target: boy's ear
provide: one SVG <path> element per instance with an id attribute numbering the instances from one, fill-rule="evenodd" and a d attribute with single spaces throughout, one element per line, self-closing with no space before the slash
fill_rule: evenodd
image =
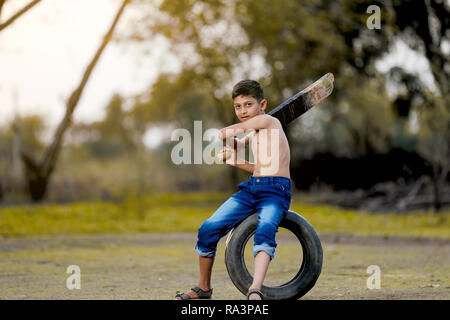
<path id="1" fill-rule="evenodd" d="M 267 101 L 268 100 L 265 99 L 261 100 L 260 105 L 261 110 L 264 111 L 267 105 Z"/>

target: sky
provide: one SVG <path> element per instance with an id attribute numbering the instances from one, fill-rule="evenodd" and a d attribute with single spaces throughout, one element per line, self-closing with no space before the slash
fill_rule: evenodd
<path id="1" fill-rule="evenodd" d="M 38 114 L 44 117 L 49 127 L 54 128 L 63 116 L 65 108 L 65 102 L 80 80 L 86 66 L 90 61 L 105 33 L 109 27 L 121 2 L 117 0 L 44 0 L 0 33 L 0 125 L 9 122 L 15 114 L 22 115 Z M 130 97 L 141 92 L 150 87 L 161 71 L 175 72 L 181 68 L 178 60 L 170 53 L 167 41 L 161 37 L 140 45 L 132 45 L 114 42 L 109 44 L 98 63 L 87 85 L 74 115 L 74 122 L 90 122 L 102 119 L 107 104 L 112 95 L 117 92 L 126 97 Z M 432 77 L 426 59 L 409 50 L 406 45 L 399 43 L 392 48 L 392 53 L 377 64 L 378 69 L 383 72 L 396 65 L 403 66 L 422 75 L 425 82 L 432 83 Z M 30 0 L 14 0 L 6 3 L 2 12 L 3 20 L 25 4 Z M 123 31 L 129 20 L 140 13 L 128 6 L 117 28 L 117 33 Z M 154 129 L 150 137 L 159 137 Z M 150 139 L 148 144 L 156 144 Z"/>
<path id="2" fill-rule="evenodd" d="M 20 18 L 12 25 L 0 33 L 0 125 L 11 120 L 15 114 L 23 115 L 34 114 L 43 115 L 50 126 L 54 127 L 62 117 L 65 109 L 65 102 L 79 82 L 85 69 L 101 42 L 103 36 L 109 28 L 121 2 L 114 0 L 44 0 Z M 123 43 L 111 42 L 103 53 L 87 85 L 74 115 L 74 121 L 92 122 L 101 119 L 104 115 L 105 106 L 115 92 L 130 96 L 140 93 L 152 84 L 160 71 L 176 71 L 180 67 L 176 59 L 168 54 L 168 43 L 160 36 L 153 43 L 148 42 L 144 45 L 123 45 Z M 3 20 L 29 1 L 15 0 L 6 4 L 2 14 Z M 128 6 L 116 29 L 119 33 L 133 13 Z"/>

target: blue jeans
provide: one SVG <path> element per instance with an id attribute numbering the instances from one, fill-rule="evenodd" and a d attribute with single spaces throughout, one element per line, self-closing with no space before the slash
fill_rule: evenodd
<path id="1" fill-rule="evenodd" d="M 213 215 L 204 222 L 198 230 L 198 239 L 195 248 L 196 252 L 201 256 L 208 257 L 214 257 L 216 253 L 217 244 L 219 240 L 244 219 L 257 209 L 258 215 L 258 225 L 254 238 L 253 257 L 260 251 L 264 251 L 269 254 L 271 261 L 274 257 L 276 247 L 275 236 L 280 222 L 289 208 L 291 200 L 291 181 L 289 178 L 276 176 L 256 177 L 249 175 L 249 180 L 238 185 L 240 191 L 234 194 L 217 209 Z"/>

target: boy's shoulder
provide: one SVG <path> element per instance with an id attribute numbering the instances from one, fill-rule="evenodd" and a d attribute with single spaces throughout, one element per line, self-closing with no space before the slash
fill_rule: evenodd
<path id="1" fill-rule="evenodd" d="M 266 124 L 263 128 L 254 131 L 258 132 L 259 130 L 270 129 L 279 129 L 283 131 L 283 127 L 279 119 L 268 114 L 264 114 L 265 119 L 267 119 Z"/>
<path id="2" fill-rule="evenodd" d="M 269 114 L 263 113 L 265 114 L 259 115 L 261 116 L 267 120 L 268 128 L 271 128 L 278 127 L 282 128 L 282 125 L 279 119 Z"/>

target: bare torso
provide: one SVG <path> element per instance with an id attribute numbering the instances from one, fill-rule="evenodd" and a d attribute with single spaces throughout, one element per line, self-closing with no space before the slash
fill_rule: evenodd
<path id="1" fill-rule="evenodd" d="M 289 165 L 290 167 L 290 148 L 285 134 L 279 122 L 275 122 L 270 128 L 257 130 L 251 141 L 251 145 L 254 158 L 254 169 L 253 176 L 280 176 L 290 178 Z"/>

